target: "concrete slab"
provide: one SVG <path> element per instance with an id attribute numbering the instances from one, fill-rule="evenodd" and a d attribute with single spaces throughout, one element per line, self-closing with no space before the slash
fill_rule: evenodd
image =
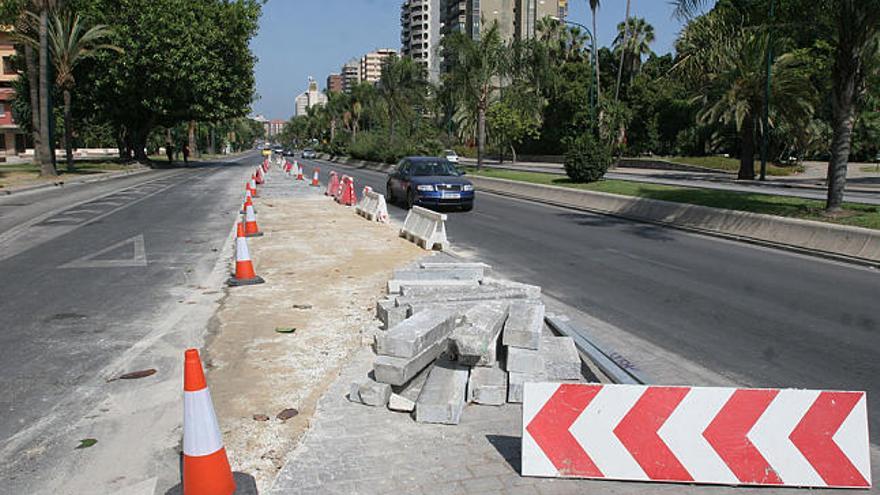
<path id="1" fill-rule="evenodd" d="M 412 400 L 397 394 L 392 393 L 389 400 L 388 405 L 388 409 L 398 412 L 413 412 L 415 409 L 415 402 Z"/>
<path id="2" fill-rule="evenodd" d="M 388 356 L 377 356 L 374 362 L 374 372 L 377 381 L 393 385 L 403 385 L 409 381 L 427 366 L 441 355 L 447 348 L 447 338 L 437 342 L 412 358 L 404 358 Z"/>
<path id="3" fill-rule="evenodd" d="M 506 370 L 510 372 L 534 375 L 542 373 L 544 369 L 544 357 L 539 350 L 519 348 L 515 347 L 507 347 Z"/>
<path id="4" fill-rule="evenodd" d="M 494 366 L 498 359 L 499 337 L 508 313 L 509 304 L 505 302 L 489 302 L 476 305 L 465 312 L 462 324 L 455 329 L 450 337 L 450 351 L 460 363 L 472 366 Z"/>
<path id="5" fill-rule="evenodd" d="M 383 407 L 387 404 L 392 393 L 391 386 L 385 383 L 379 383 L 369 378 L 364 380 L 353 382 L 350 389 L 349 400 L 371 406 L 379 407 Z"/>
<path id="6" fill-rule="evenodd" d="M 439 294 L 434 296 L 426 295 L 422 297 L 416 296 L 399 296 L 395 297 L 395 301 L 398 306 L 413 304 L 446 303 L 481 301 L 507 300 L 518 299 L 535 299 L 528 289 L 520 288 L 507 289 L 483 290 L 482 285 L 480 289 L 472 292 L 467 291 L 463 291 L 456 293 Z"/>
<path id="7" fill-rule="evenodd" d="M 483 268 L 445 268 L 419 269 L 414 270 L 410 269 L 402 269 L 394 270 L 392 279 L 400 280 L 470 280 L 479 281 L 483 279 Z"/>
<path id="8" fill-rule="evenodd" d="M 383 324 L 382 329 L 386 330 L 398 324 L 407 318 L 408 314 L 408 309 L 405 307 L 397 307 L 393 299 L 387 299 L 378 301 L 376 311 L 377 317 Z"/>
<path id="9" fill-rule="evenodd" d="M 541 303 L 513 302 L 510 307 L 509 315 L 504 327 L 502 341 L 505 346 L 537 350 L 540 348 L 541 337 L 544 323 L 545 306 Z"/>
<path id="10" fill-rule="evenodd" d="M 459 424 L 464 406 L 469 372 L 468 367 L 446 359 L 440 359 L 435 365 L 431 371 L 416 403 L 415 418 L 418 423 Z"/>
<path id="11" fill-rule="evenodd" d="M 542 338 L 540 354 L 543 356 L 544 366 L 544 373 L 547 378 L 554 380 L 580 379 L 582 378 L 580 357 L 573 340 L 569 337 L 554 337 L 546 336 Z"/>
<path id="12" fill-rule="evenodd" d="M 467 394 L 467 401 L 479 404 L 488 405 L 502 405 L 507 401 L 508 387 L 508 378 L 507 373 L 501 367 L 497 365 L 493 367 L 475 367 L 471 369 L 468 385 Z"/>
<path id="13" fill-rule="evenodd" d="M 458 313 L 452 311 L 440 309 L 432 309 L 416 314 L 392 327 L 386 333 L 377 335 L 376 340 L 376 354 L 405 358 L 410 358 L 420 353 L 441 339 L 445 339 L 452 333 Z"/>
<path id="14" fill-rule="evenodd" d="M 400 294 L 402 287 L 410 286 L 413 287 L 431 287 L 442 286 L 455 288 L 478 287 L 480 283 L 476 280 L 406 280 L 392 279 L 387 282 L 387 290 L 388 294 Z"/>

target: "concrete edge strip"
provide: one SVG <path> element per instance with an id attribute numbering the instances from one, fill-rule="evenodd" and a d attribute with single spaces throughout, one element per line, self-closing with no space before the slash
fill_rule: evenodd
<path id="1" fill-rule="evenodd" d="M 157 170 L 150 168 L 129 171 L 129 170 L 105 173 L 98 177 L 85 178 L 81 180 L 75 180 L 31 185 L 8 189 L 0 189 L 0 194 L 8 196 L 29 192 L 34 192 L 53 188 L 101 182 L 118 178 L 127 177 L 142 174 Z"/>
<path id="2" fill-rule="evenodd" d="M 623 218 L 723 238 L 867 266 L 880 267 L 880 233 L 869 229 L 758 214 L 748 212 L 730 211 L 702 206 L 623 196 L 505 180 L 479 177 L 471 178 L 482 192 L 561 207 Z M 633 213 L 584 204 L 575 204 L 569 201 L 554 199 L 546 196 L 563 189 L 566 194 L 574 194 L 586 199 L 610 197 L 617 201 L 633 204 L 638 203 L 659 212 L 671 205 L 677 209 L 698 210 L 702 213 L 710 212 L 716 223 L 735 217 L 740 228 L 752 218 L 769 225 L 770 229 L 797 227 L 814 229 L 809 240 L 818 232 L 831 236 L 838 236 L 843 240 L 848 240 L 848 235 L 861 236 L 869 239 L 854 247 L 851 252 L 805 246 L 799 241 L 786 242 L 776 239 L 762 238 L 759 233 L 738 233 L 727 230 L 722 226 L 714 227 L 704 227 L 676 221 L 675 214 L 659 215 L 654 218 Z M 515 188 L 531 190 L 526 192 L 513 191 L 504 187 L 508 183 L 515 184 Z M 876 244 L 876 254 L 868 252 L 868 243 Z"/>
<path id="3" fill-rule="evenodd" d="M 610 353 L 604 350 L 594 342 L 589 339 L 584 329 L 580 328 L 576 329 L 570 321 L 554 315 L 550 314 L 545 316 L 545 320 L 552 329 L 561 335 L 571 337 L 579 351 L 590 359 L 614 384 L 647 384 L 651 381 L 640 371 L 634 368 L 624 368 L 610 357 Z"/>

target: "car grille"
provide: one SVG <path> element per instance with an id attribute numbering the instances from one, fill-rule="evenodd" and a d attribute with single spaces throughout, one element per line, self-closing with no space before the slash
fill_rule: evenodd
<path id="1" fill-rule="evenodd" d="M 435 188 L 439 191 L 460 191 L 461 189 L 461 185 L 455 184 L 437 184 Z"/>

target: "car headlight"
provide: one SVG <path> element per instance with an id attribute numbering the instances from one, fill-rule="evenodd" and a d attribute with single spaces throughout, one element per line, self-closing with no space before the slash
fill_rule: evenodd
<path id="1" fill-rule="evenodd" d="M 462 186 L 462 191 L 472 191 L 474 190 L 474 186 L 469 184 L 466 184 Z"/>
<path id="2" fill-rule="evenodd" d="M 418 185 L 417 188 L 417 190 L 422 191 L 434 191 L 434 186 L 432 185 Z"/>

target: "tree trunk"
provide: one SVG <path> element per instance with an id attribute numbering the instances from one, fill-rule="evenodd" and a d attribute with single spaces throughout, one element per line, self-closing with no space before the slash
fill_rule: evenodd
<path id="1" fill-rule="evenodd" d="M 516 151 L 513 145 L 510 146 L 510 147 L 512 154 L 512 164 L 516 164 L 517 162 L 517 156 Z"/>
<path id="2" fill-rule="evenodd" d="M 477 125 L 478 129 L 477 136 L 477 169 L 481 171 L 483 164 L 483 159 L 486 131 L 485 127 L 486 111 L 483 105 L 480 105 L 478 109 L 478 120 Z"/>
<path id="3" fill-rule="evenodd" d="M 592 41 L 593 53 L 595 64 L 596 92 L 597 100 L 596 98 L 597 105 L 601 101 L 600 78 L 600 69 L 598 51 L 596 35 L 597 31 L 596 16 L 596 11 L 592 10 L 592 24 L 593 28 L 592 33 Z"/>
<path id="4" fill-rule="evenodd" d="M 49 102 L 50 98 L 49 60 L 48 37 L 48 8 L 43 8 L 40 12 L 40 19 L 39 34 L 40 42 L 39 69 L 40 129 L 42 147 L 41 154 L 41 176 L 57 176 L 55 165 L 54 143 L 51 138 L 50 119 L 51 119 Z"/>
<path id="5" fill-rule="evenodd" d="M 627 46 L 627 38 L 629 33 L 630 23 L 630 14 L 631 0 L 627 0 L 626 6 L 625 25 L 621 47 L 621 53 L 620 64 L 618 69 L 618 73 L 615 94 L 615 101 L 619 101 L 619 96 L 622 78 L 623 69 Z"/>
<path id="6" fill-rule="evenodd" d="M 196 150 L 197 149 L 196 142 L 196 126 L 195 121 L 190 121 L 188 125 L 188 144 L 190 156 L 195 156 Z"/>
<path id="7" fill-rule="evenodd" d="M 145 128 L 145 129 L 130 130 L 129 135 L 129 146 L 134 156 L 135 160 L 141 163 L 148 163 L 149 159 L 145 151 L 147 138 L 149 130 Z"/>
<path id="8" fill-rule="evenodd" d="M 39 76 L 33 48 L 30 44 L 25 44 L 25 50 L 26 68 L 28 76 L 29 90 L 32 118 L 31 123 L 34 146 L 34 164 L 42 168 L 41 152 L 42 142 L 40 131 L 41 127 L 40 112 L 39 87 Z"/>
<path id="9" fill-rule="evenodd" d="M 753 180 L 755 176 L 754 171 L 755 135 L 755 125 L 754 120 L 750 114 L 743 121 L 741 132 L 742 150 L 741 149 L 740 167 L 737 178 L 741 180 Z"/>
<path id="10" fill-rule="evenodd" d="M 860 69 L 860 59 L 856 50 L 841 43 L 836 58 L 833 78 L 832 101 L 832 127 L 833 133 L 830 158 L 827 175 L 828 189 L 827 195 L 826 212 L 831 213 L 841 210 L 845 189 L 848 161 L 851 145 L 852 133 L 855 117 L 855 103 L 856 89 L 859 85 L 858 76 Z"/>
<path id="11" fill-rule="evenodd" d="M 72 97 L 69 89 L 63 89 L 64 111 L 64 135 L 67 172 L 73 172 L 75 168 L 74 163 L 72 139 L 72 126 L 71 103 Z"/>

